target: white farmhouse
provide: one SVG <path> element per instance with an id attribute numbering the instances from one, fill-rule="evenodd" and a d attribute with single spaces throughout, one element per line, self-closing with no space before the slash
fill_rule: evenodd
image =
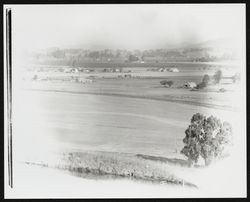
<path id="1" fill-rule="evenodd" d="M 80 71 L 76 68 L 72 68 L 71 71 L 71 73 L 78 73 Z"/>
<path id="2" fill-rule="evenodd" d="M 183 87 L 186 88 L 194 88 L 198 85 L 194 82 L 188 82 L 186 83 L 185 83 Z"/>
<path id="3" fill-rule="evenodd" d="M 176 68 L 170 68 L 169 71 L 172 72 L 178 72 L 180 71 Z"/>

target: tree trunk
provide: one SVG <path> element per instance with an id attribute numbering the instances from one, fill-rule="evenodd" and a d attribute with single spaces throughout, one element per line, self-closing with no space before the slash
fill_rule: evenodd
<path id="1" fill-rule="evenodd" d="M 212 159 L 210 158 L 205 158 L 205 166 L 209 166 L 211 163 Z"/>
<path id="2" fill-rule="evenodd" d="M 188 160 L 188 165 L 190 168 L 194 167 L 194 162 L 190 157 Z"/>

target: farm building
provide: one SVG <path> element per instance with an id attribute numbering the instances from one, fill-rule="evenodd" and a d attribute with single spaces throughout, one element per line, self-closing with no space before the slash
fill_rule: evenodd
<path id="1" fill-rule="evenodd" d="M 76 80 L 77 82 L 82 83 L 92 83 L 92 80 L 91 79 L 87 79 L 83 77 L 78 77 Z"/>
<path id="2" fill-rule="evenodd" d="M 83 69 L 82 71 L 86 73 L 94 72 L 94 69 Z"/>
<path id="3" fill-rule="evenodd" d="M 171 72 L 178 72 L 180 71 L 176 68 L 169 68 L 168 71 Z"/>
<path id="4" fill-rule="evenodd" d="M 79 72 L 83 72 L 84 70 L 84 68 L 80 67 L 78 69 Z"/>
<path id="5" fill-rule="evenodd" d="M 161 72 L 165 72 L 169 70 L 166 68 L 159 68 L 158 71 Z"/>
<path id="6" fill-rule="evenodd" d="M 78 73 L 80 71 L 76 68 L 68 68 L 63 71 L 66 73 Z"/>
<path id="7" fill-rule="evenodd" d="M 88 73 L 91 71 L 88 69 L 84 69 L 83 72 Z"/>
<path id="8" fill-rule="evenodd" d="M 71 71 L 73 73 L 78 73 L 80 71 L 76 68 L 72 68 Z"/>
<path id="9" fill-rule="evenodd" d="M 132 75 L 130 74 L 125 74 L 124 77 L 127 78 L 132 78 Z"/>
<path id="10" fill-rule="evenodd" d="M 183 87 L 186 88 L 194 88 L 198 85 L 194 82 L 188 82 L 184 84 Z"/>
<path id="11" fill-rule="evenodd" d="M 93 83 L 93 80 L 89 79 L 87 79 L 86 78 L 85 83 Z"/>
<path id="12" fill-rule="evenodd" d="M 102 70 L 104 71 L 102 72 L 122 72 L 122 68 L 106 68 Z"/>

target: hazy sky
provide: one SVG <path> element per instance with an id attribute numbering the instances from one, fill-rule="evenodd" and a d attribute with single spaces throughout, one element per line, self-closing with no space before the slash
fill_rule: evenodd
<path id="1" fill-rule="evenodd" d="M 67 46 L 83 48 L 105 48 L 136 49 L 165 48 L 178 45 L 185 43 L 193 43 L 221 38 L 240 38 L 244 32 L 245 21 L 245 8 L 243 4 L 220 5 L 216 4 L 190 5 L 181 4 L 159 5 L 149 4 L 147 5 L 76 5 L 18 6 L 8 6 L 13 8 L 13 42 L 16 46 L 29 49 L 43 48 L 56 46 L 60 47 Z"/>

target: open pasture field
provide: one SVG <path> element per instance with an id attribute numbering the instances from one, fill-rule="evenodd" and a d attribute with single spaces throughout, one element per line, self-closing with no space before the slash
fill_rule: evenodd
<path id="1" fill-rule="evenodd" d="M 186 82 L 190 82 L 201 83 L 203 75 L 192 76 L 188 75 L 181 76 L 176 73 L 175 76 L 155 77 L 147 78 L 149 77 L 133 78 L 118 78 L 116 73 L 113 73 L 113 77 L 108 78 L 84 76 L 92 82 L 82 83 L 58 80 L 39 81 L 27 82 L 21 84 L 23 89 L 28 89 L 48 91 L 66 92 L 73 93 L 90 94 L 129 97 L 134 97 L 148 99 L 171 101 L 176 102 L 202 106 L 221 108 L 225 108 L 236 107 L 231 104 L 232 99 L 228 99 L 236 86 L 229 85 L 227 84 L 218 86 L 211 90 L 207 91 L 208 90 L 193 91 L 181 88 Z M 166 88 L 159 83 L 163 80 L 170 80 L 174 82 L 173 86 L 170 88 Z M 225 88 L 228 92 L 219 92 L 219 88 Z"/>
<path id="2" fill-rule="evenodd" d="M 50 139 L 49 144 L 55 141 L 55 145 L 64 145 L 71 149 L 98 150 L 129 153 L 154 155 L 159 156 L 180 156 L 179 151 L 183 146 L 182 140 L 184 136 L 184 132 L 189 123 L 190 119 L 194 113 L 200 112 L 208 115 L 213 114 L 213 110 L 208 108 L 185 104 L 155 100 L 126 97 L 98 95 L 90 94 L 80 94 L 57 92 L 29 91 L 19 92 L 20 96 L 19 99 L 22 100 L 22 108 L 18 110 L 16 123 L 22 132 L 22 139 L 27 135 L 35 142 L 30 141 L 32 147 L 37 143 L 42 150 L 48 148 L 54 148 L 53 146 L 48 147 L 37 140 L 46 137 Z M 222 111 L 225 119 L 231 113 Z"/>

